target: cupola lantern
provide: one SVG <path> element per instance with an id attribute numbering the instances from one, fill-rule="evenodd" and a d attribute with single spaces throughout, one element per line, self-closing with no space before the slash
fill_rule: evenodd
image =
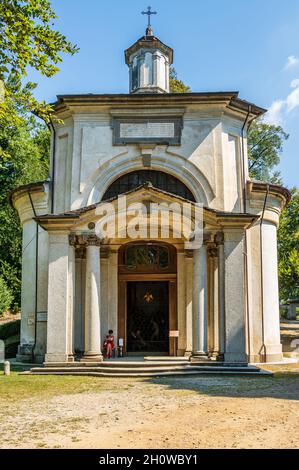
<path id="1" fill-rule="evenodd" d="M 157 13 L 152 11 L 150 6 L 147 11 L 141 14 L 148 14 L 148 23 L 145 35 L 138 40 L 129 48 L 125 52 L 125 59 L 129 69 L 130 93 L 169 93 L 169 68 L 173 61 L 173 50 L 169 47 L 161 42 L 153 33 L 152 27 L 150 23 L 150 16 Z"/>

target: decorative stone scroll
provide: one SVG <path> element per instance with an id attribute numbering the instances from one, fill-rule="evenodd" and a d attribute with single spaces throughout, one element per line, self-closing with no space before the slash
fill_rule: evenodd
<path id="1" fill-rule="evenodd" d="M 82 233 L 84 234 L 70 234 L 69 237 L 69 242 L 71 246 L 73 246 L 77 248 L 89 246 L 100 246 L 101 244 L 101 239 L 95 234 L 86 234 Z"/>
<path id="2" fill-rule="evenodd" d="M 214 243 L 208 243 L 207 246 L 207 251 L 209 257 L 214 258 L 218 256 L 218 248 L 216 244 Z"/>
<path id="3" fill-rule="evenodd" d="M 214 258 L 218 257 L 219 251 L 219 246 L 223 246 L 224 242 L 224 236 L 223 232 L 218 232 L 210 239 L 206 241 L 207 245 L 207 252 L 209 257 Z"/>
<path id="4" fill-rule="evenodd" d="M 154 117 L 152 118 L 114 118 L 112 123 L 113 133 L 113 145 L 124 145 L 130 143 L 139 143 L 143 144 L 150 143 L 172 145 L 180 145 L 181 141 L 181 132 L 183 125 L 182 118 L 177 117 L 163 118 Z"/>
<path id="5" fill-rule="evenodd" d="M 222 232 L 217 232 L 214 237 L 214 240 L 217 245 L 223 245 L 224 243 L 224 233 Z"/>

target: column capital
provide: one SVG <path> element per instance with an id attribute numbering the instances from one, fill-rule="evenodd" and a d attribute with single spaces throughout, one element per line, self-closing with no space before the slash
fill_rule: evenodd
<path id="1" fill-rule="evenodd" d="M 214 258 L 218 257 L 218 247 L 216 243 L 210 242 L 208 243 L 207 244 L 207 253 L 209 257 Z"/>
<path id="2" fill-rule="evenodd" d="M 69 242 L 71 246 L 80 247 L 85 246 L 83 247 L 90 246 L 100 246 L 101 244 L 101 238 L 99 237 L 94 233 L 84 233 L 80 234 L 70 234 L 69 237 Z"/>
<path id="3" fill-rule="evenodd" d="M 185 257 L 189 259 L 193 259 L 194 250 L 190 249 L 185 249 L 184 252 Z"/>
<path id="4" fill-rule="evenodd" d="M 214 240 L 217 245 L 223 245 L 224 243 L 224 233 L 219 231 L 219 232 L 216 233 L 214 237 Z"/>

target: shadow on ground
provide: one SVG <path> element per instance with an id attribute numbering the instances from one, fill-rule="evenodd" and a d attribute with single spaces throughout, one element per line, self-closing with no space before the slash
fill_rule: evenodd
<path id="1" fill-rule="evenodd" d="M 292 400 L 299 400 L 299 364 L 291 364 L 287 366 L 266 366 L 265 369 L 270 370 L 275 374 L 273 376 L 266 377 L 216 376 L 203 376 L 193 377 L 189 376 L 179 377 L 153 377 L 147 380 L 148 383 L 160 385 L 170 390 L 192 391 L 211 396 L 228 397 L 267 398 L 274 398 Z"/>
<path id="2" fill-rule="evenodd" d="M 273 372 L 273 376 L 250 377 L 250 376 L 219 376 L 214 375 L 196 376 L 183 376 L 139 378 L 108 377 L 60 376 L 23 376 L 15 374 L 19 386 L 31 389 L 39 385 L 46 389 L 52 386 L 57 382 L 55 390 L 55 394 L 64 393 L 72 393 L 74 389 L 85 391 L 93 391 L 95 392 L 108 389 L 121 391 L 129 387 L 133 392 L 135 384 L 139 382 L 155 385 L 166 390 L 180 391 L 183 395 L 188 392 L 217 397 L 271 398 L 275 398 L 287 400 L 299 400 L 299 364 L 287 364 L 289 365 L 268 366 L 262 367 Z M 16 373 L 26 370 L 29 367 L 25 367 L 12 365 L 11 370 Z M 0 364 L 0 371 L 3 371 L 3 364 Z M 70 381 L 70 391 L 67 386 Z M 67 388 L 67 392 L 63 389 Z"/>

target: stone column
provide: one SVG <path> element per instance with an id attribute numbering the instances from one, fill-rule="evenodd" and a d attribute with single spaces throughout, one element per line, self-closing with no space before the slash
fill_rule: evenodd
<path id="1" fill-rule="evenodd" d="M 75 268 L 76 275 L 75 278 L 75 301 L 74 324 L 74 349 L 83 352 L 84 350 L 84 315 L 85 293 L 85 251 L 83 247 L 81 247 L 76 249 Z"/>
<path id="2" fill-rule="evenodd" d="M 109 308 L 109 286 L 111 282 L 109 275 L 109 248 L 106 246 L 101 246 L 100 255 L 100 281 L 101 279 L 100 286 L 101 284 L 100 293 L 100 317 L 101 335 L 102 343 L 103 343 L 105 336 L 110 328 L 109 323 L 109 318 L 108 314 Z"/>
<path id="3" fill-rule="evenodd" d="M 70 282 L 69 250 L 75 248 L 69 246 L 69 241 L 68 232 L 49 232 L 49 261 L 48 284 L 48 314 L 47 337 L 47 352 L 45 358 L 45 362 L 67 362 L 72 359 L 69 356 L 70 350 L 69 339 L 69 328 L 70 324 L 69 317 L 71 310 L 69 290 Z"/>
<path id="4" fill-rule="evenodd" d="M 207 255 L 206 246 L 204 243 L 200 248 L 194 250 L 193 261 L 193 338 L 192 355 L 199 359 L 207 359 Z"/>
<path id="5" fill-rule="evenodd" d="M 152 80 L 153 85 L 157 86 L 158 84 L 158 73 L 159 61 L 159 57 L 155 52 L 152 56 L 153 65 L 152 66 L 152 72 L 153 82 Z"/>
<path id="6" fill-rule="evenodd" d="M 36 222 L 30 218 L 23 223 L 22 246 L 22 275 L 21 298 L 21 307 L 22 311 L 21 326 L 21 343 L 18 348 L 17 361 L 30 362 L 32 358 L 32 350 L 34 342 L 35 330 L 35 289 L 36 273 L 35 269 L 36 247 Z"/>
<path id="7" fill-rule="evenodd" d="M 219 359 L 223 359 L 223 356 L 225 348 L 225 291 L 224 287 L 225 271 L 224 245 L 224 235 L 222 232 L 218 232 L 215 237 L 215 241 L 218 247 L 218 301 L 219 335 Z"/>
<path id="8" fill-rule="evenodd" d="M 68 355 L 70 361 L 74 359 L 74 332 L 75 334 L 74 328 L 75 306 L 75 248 L 70 245 L 69 248 L 69 260 L 68 267 L 69 265 L 68 282 Z"/>
<path id="9" fill-rule="evenodd" d="M 263 293 L 262 297 L 263 307 L 264 344 L 266 356 L 266 362 L 282 360 L 282 347 L 280 341 L 280 326 L 279 303 L 278 275 L 277 258 L 277 246 L 276 225 L 270 222 L 266 221 L 262 223 L 262 283 Z"/>
<path id="10" fill-rule="evenodd" d="M 193 305 L 192 307 L 193 299 L 193 250 L 186 250 L 185 255 L 185 281 L 186 301 L 185 305 L 186 315 L 186 348 L 185 355 L 190 356 L 192 352 L 192 331 Z"/>
<path id="11" fill-rule="evenodd" d="M 236 363 L 243 363 L 247 362 L 246 345 L 245 320 L 245 300 L 244 277 L 244 256 L 243 251 L 244 229 L 232 229 L 224 234 L 225 279 L 225 344 L 226 342 L 224 358 L 225 362 Z"/>
<path id="12" fill-rule="evenodd" d="M 210 314 L 211 328 L 211 348 L 209 351 L 212 357 L 218 358 L 220 349 L 220 336 L 219 301 L 219 278 L 218 255 L 218 249 L 217 244 L 213 243 L 208 246 L 208 252 L 210 260 L 210 281 L 211 285 L 210 300 L 210 306 L 211 310 Z"/>
<path id="13" fill-rule="evenodd" d="M 108 265 L 108 328 L 113 330 L 114 334 L 115 342 L 116 343 L 118 339 L 118 251 L 111 250 L 109 254 Z"/>
<path id="14" fill-rule="evenodd" d="M 46 354 L 47 334 L 47 310 L 48 300 L 47 296 L 48 292 L 47 288 L 48 284 L 48 232 L 39 227 L 38 244 L 38 273 L 37 280 L 38 284 L 37 289 L 37 305 L 36 343 L 34 352 L 35 362 L 40 363 L 44 362 L 45 352 Z"/>
<path id="15" fill-rule="evenodd" d="M 95 235 L 86 236 L 86 273 L 85 296 L 85 352 L 82 361 L 102 361 L 101 344 L 100 315 L 100 239 Z"/>
<path id="16" fill-rule="evenodd" d="M 178 251 L 177 254 L 177 307 L 178 327 L 179 333 L 177 355 L 180 356 L 184 356 L 186 349 L 186 284 L 185 261 L 185 255 L 184 251 Z"/>

